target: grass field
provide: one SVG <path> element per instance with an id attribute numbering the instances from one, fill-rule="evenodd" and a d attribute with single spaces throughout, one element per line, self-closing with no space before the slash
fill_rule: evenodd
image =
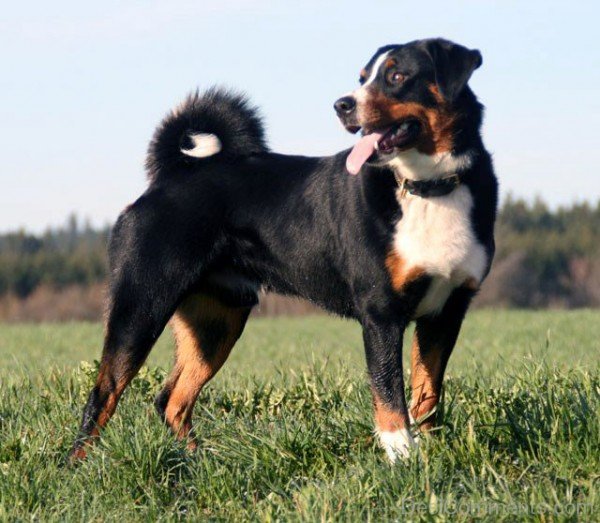
<path id="1" fill-rule="evenodd" d="M 102 343 L 100 324 L 0 325 L 0 520 L 144 520 L 148 519 L 273 520 L 432 520 L 600 520 L 600 311 L 555 312 L 475 311 L 468 318 L 449 366 L 443 413 L 443 423 L 435 437 L 425 439 L 420 450 L 409 462 L 390 466 L 373 438 L 370 397 L 363 359 L 360 331 L 356 324 L 326 317 L 252 320 L 225 368 L 201 395 L 194 415 L 200 450 L 191 456 L 168 434 L 150 405 L 170 364 L 173 349 L 170 334 L 164 334 L 142 372 L 129 389 L 101 441 L 84 464 L 72 470 L 62 463 L 74 436 Z"/>

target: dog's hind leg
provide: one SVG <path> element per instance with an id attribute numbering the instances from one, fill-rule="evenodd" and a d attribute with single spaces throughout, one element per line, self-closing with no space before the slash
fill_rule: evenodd
<path id="1" fill-rule="evenodd" d="M 99 429 L 105 425 L 113 414 L 122 393 L 138 371 L 164 327 L 178 299 L 177 292 L 167 293 L 156 301 L 150 299 L 148 290 L 120 282 L 112 300 L 112 304 L 109 314 L 103 352 L 95 385 L 90 394 L 83 415 L 79 435 L 71 452 L 71 458 L 83 458 L 86 454 L 86 444 L 99 434 Z"/>
<path id="2" fill-rule="evenodd" d="M 201 252 L 209 252 L 208 240 L 204 234 L 191 245 L 184 234 L 189 230 L 174 221 L 165 213 L 156 211 L 157 204 L 143 200 L 130 208 L 122 215 L 114 228 L 109 249 L 111 270 L 110 296 L 104 346 L 98 375 L 84 410 L 79 435 L 70 454 L 71 460 L 85 457 L 87 444 L 93 440 L 115 411 L 119 398 L 142 364 L 184 295 L 188 290 L 201 270 L 202 260 Z"/>
<path id="3" fill-rule="evenodd" d="M 188 448 L 194 449 L 196 444 L 190 433 L 192 425 L 191 421 L 193 408 L 201 389 L 218 371 L 224 363 L 242 332 L 249 314 L 251 307 L 234 307 L 226 306 L 216 299 L 205 294 L 196 294 L 185 299 L 178 308 L 172 320 L 172 324 L 177 344 L 175 366 L 163 389 L 156 398 L 155 405 L 160 415 L 180 439 L 188 438 Z"/>

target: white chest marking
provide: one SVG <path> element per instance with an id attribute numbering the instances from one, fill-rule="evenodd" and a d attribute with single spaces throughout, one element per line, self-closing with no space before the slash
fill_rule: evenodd
<path id="1" fill-rule="evenodd" d="M 387 163 L 392 169 L 402 174 L 403 177 L 415 180 L 423 180 L 437 178 L 461 171 L 469 167 L 472 163 L 472 157 L 468 154 L 456 156 L 450 152 L 446 152 L 429 155 L 419 152 L 415 149 L 408 149 L 395 157 Z"/>
<path id="2" fill-rule="evenodd" d="M 471 223 L 471 213 L 473 202 L 470 190 L 462 185 L 446 196 L 429 198 L 422 198 L 408 193 L 400 201 L 402 209 L 402 218 L 397 224 L 393 243 L 395 251 L 401 258 L 407 271 L 413 268 L 420 268 L 433 278 L 427 293 L 417 308 L 416 317 L 428 314 L 435 314 L 441 310 L 453 289 L 463 284 L 471 277 L 477 283 L 481 283 L 487 264 L 487 257 L 484 247 L 476 240 Z"/>

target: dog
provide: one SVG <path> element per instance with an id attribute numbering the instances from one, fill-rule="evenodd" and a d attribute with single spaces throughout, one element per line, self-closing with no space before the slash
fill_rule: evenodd
<path id="1" fill-rule="evenodd" d="M 150 143 L 147 164 L 149 188 L 120 214 L 109 243 L 110 281 L 105 341 L 97 379 L 84 410 L 80 431 L 70 455 L 73 460 L 85 457 L 87 448 L 110 418 L 122 394 L 170 320 L 177 341 L 174 368 L 154 404 L 168 426 L 193 449 L 197 445 L 191 433 L 193 407 L 201 389 L 220 369 L 243 330 L 261 289 L 304 298 L 333 313 L 360 321 L 373 397 L 375 429 L 390 461 L 409 456 L 419 436 L 434 428 L 444 372 L 470 302 L 489 271 L 495 249 L 493 232 L 497 205 L 497 179 L 480 134 L 483 109 L 467 82 L 482 62 L 481 53 L 443 39 L 428 39 L 380 48 L 360 73 L 360 87 L 336 101 L 333 107 L 346 130 L 363 134 L 353 148 L 328 157 L 289 156 L 271 152 L 266 145 L 261 119 L 243 96 L 218 88 L 190 96 L 164 119 Z M 406 326 L 416 321 L 411 364 L 412 403 L 406 402 L 402 358 L 402 339 Z"/>

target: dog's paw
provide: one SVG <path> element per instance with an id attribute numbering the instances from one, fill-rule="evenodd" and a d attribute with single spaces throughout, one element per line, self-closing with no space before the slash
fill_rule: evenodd
<path id="1" fill-rule="evenodd" d="M 399 429 L 399 430 L 388 432 L 380 432 L 379 435 L 380 442 L 386 453 L 390 462 L 394 463 L 398 460 L 406 460 L 418 447 L 418 437 L 414 438 L 408 429 Z"/>

